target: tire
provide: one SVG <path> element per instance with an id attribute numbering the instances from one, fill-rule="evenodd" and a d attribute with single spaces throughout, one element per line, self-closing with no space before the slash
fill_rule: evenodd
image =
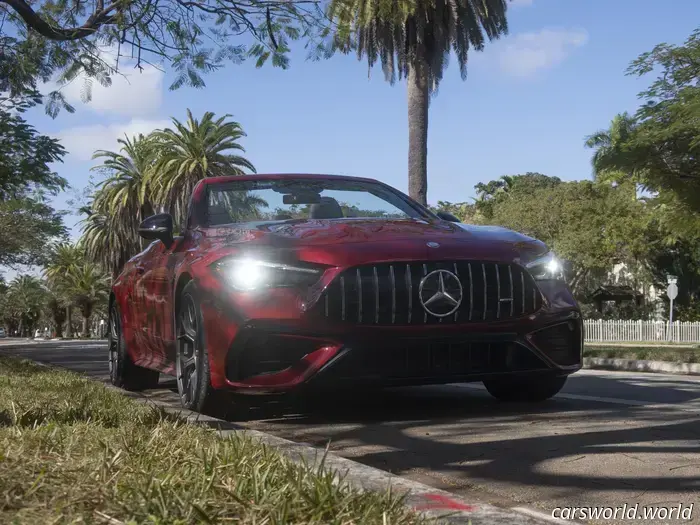
<path id="1" fill-rule="evenodd" d="M 228 409 L 225 396 L 213 388 L 211 384 L 211 374 L 209 357 L 206 347 L 202 313 L 201 309 L 198 289 L 194 281 L 190 281 L 181 292 L 178 309 L 176 313 L 176 377 L 178 392 L 182 406 L 186 409 L 206 414 L 219 416 Z"/>
<path id="2" fill-rule="evenodd" d="M 115 300 L 110 309 L 108 332 L 108 355 L 110 380 L 111 384 L 125 390 L 134 391 L 139 391 L 158 387 L 160 372 L 141 367 L 134 364 L 127 351 L 125 339 L 121 324 L 121 318 L 118 306 Z"/>
<path id="3" fill-rule="evenodd" d="M 492 396 L 501 401 L 519 402 L 541 402 L 549 399 L 559 393 L 567 381 L 567 376 L 562 377 L 517 377 L 487 380 L 483 382 L 487 390 Z"/>

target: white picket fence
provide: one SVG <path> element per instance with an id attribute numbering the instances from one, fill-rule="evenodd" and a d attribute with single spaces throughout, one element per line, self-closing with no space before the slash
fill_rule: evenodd
<path id="1" fill-rule="evenodd" d="M 663 342 L 690 343 L 700 343 L 700 322 L 673 322 L 670 326 L 669 322 L 659 321 L 598 320 L 585 320 L 585 341 L 590 342 Z"/>

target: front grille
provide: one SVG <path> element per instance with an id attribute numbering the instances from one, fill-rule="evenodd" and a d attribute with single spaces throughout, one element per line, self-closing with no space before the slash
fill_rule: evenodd
<path id="1" fill-rule="evenodd" d="M 477 342 L 453 340 L 422 341 L 418 339 L 412 339 L 388 346 L 354 348 L 331 369 L 334 377 L 343 378 L 379 377 L 393 379 L 417 377 L 454 377 L 548 369 L 546 365 L 527 348 L 516 343 L 508 342 Z"/>
<path id="2" fill-rule="evenodd" d="M 359 266 L 344 271 L 333 280 L 319 300 L 316 309 L 317 314 L 334 321 L 366 325 L 410 325 L 472 323 L 511 319 L 534 313 L 542 307 L 543 299 L 531 275 L 519 265 L 513 264 L 472 261 L 434 262 L 389 263 Z M 437 315 L 428 313 L 421 302 L 420 288 L 423 278 L 437 270 L 446 270 L 457 276 L 462 286 L 462 301 L 456 311 L 447 316 L 443 315 L 449 308 Z"/>

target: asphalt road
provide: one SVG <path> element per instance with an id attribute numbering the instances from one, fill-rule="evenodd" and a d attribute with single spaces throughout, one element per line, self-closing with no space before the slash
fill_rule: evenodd
<path id="1" fill-rule="evenodd" d="M 248 420 L 238 421 L 242 426 L 264 431 L 299 442 L 329 447 L 337 454 L 471 498 L 506 507 L 526 505 L 549 513 L 558 506 L 663 506 L 694 505 L 691 522 L 700 524 L 700 380 L 692 377 L 585 370 L 571 377 L 563 392 L 548 402 L 536 406 L 497 403 L 477 384 L 399 389 L 369 396 L 358 393 L 344 398 L 307 399 L 284 403 L 256 398 L 250 402 Z M 8 340 L 0 341 L 0 353 L 18 355 L 78 371 L 100 380 L 107 380 L 106 345 L 49 343 L 33 344 L 20 349 L 2 350 Z M 161 388 L 147 394 L 178 406 L 172 378 L 162 378 Z"/>

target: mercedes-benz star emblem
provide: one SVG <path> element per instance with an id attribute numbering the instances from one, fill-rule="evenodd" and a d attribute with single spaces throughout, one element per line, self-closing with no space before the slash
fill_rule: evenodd
<path id="1" fill-rule="evenodd" d="M 438 248 L 440 245 L 436 242 L 434 242 L 430 241 L 432 242 L 427 242 L 427 246 L 431 248 Z"/>
<path id="2" fill-rule="evenodd" d="M 436 317 L 445 317 L 455 313 L 461 304 L 463 297 L 463 289 L 459 278 L 453 273 L 447 270 L 440 269 L 431 272 L 422 279 L 419 286 L 419 297 L 422 305 L 426 312 Z"/>

